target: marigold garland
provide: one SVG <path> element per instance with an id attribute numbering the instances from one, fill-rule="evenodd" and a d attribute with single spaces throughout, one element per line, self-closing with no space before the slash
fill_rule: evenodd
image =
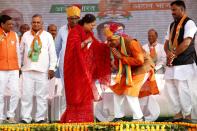
<path id="1" fill-rule="evenodd" d="M 197 129 L 197 124 L 185 123 L 179 122 L 179 123 L 159 122 L 96 122 L 92 123 L 68 123 L 60 124 L 62 123 L 44 124 L 1 124 L 0 127 L 0 131 L 88 131 L 99 130 L 118 131 L 128 131 L 132 130 L 139 131 L 158 131 L 177 130 L 181 130 L 196 131 Z"/>

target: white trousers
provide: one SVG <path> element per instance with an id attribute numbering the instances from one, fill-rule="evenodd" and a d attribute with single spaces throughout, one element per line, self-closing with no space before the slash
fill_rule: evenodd
<path id="1" fill-rule="evenodd" d="M 18 105 L 19 97 L 20 97 L 19 84 L 19 72 L 18 70 L 15 70 L 11 71 L 0 71 L 0 118 L 1 120 L 5 119 L 4 112 L 3 114 L 4 110 L 4 96 L 6 88 L 9 88 L 10 89 L 10 93 L 11 97 L 10 98 L 9 111 L 7 113 L 7 117 L 15 117 L 15 111 Z"/>
<path id="2" fill-rule="evenodd" d="M 143 117 L 143 115 L 140 105 L 138 97 L 136 97 L 125 95 L 118 95 L 114 94 L 114 112 L 115 118 L 120 118 L 125 116 L 124 111 L 125 113 L 124 108 L 128 108 L 129 107 L 133 114 L 133 119 L 139 119 Z M 144 77 L 144 79 L 141 86 L 145 83 L 148 78 L 150 74 L 148 73 L 146 73 Z M 126 99 L 128 103 L 128 107 L 123 106 L 124 104 L 124 99 Z"/>
<path id="3" fill-rule="evenodd" d="M 27 71 L 22 73 L 23 80 L 22 85 L 23 86 L 22 88 L 21 107 L 21 113 L 22 119 L 28 122 L 28 123 L 31 122 L 32 118 L 31 113 L 32 113 L 33 101 L 33 96 L 35 92 L 36 100 L 36 104 L 37 104 L 35 117 L 35 121 L 45 120 L 45 119 L 47 115 L 46 112 L 47 114 L 48 100 L 47 102 L 49 86 L 48 74 L 46 73 L 39 72 L 35 71 Z"/>
<path id="4" fill-rule="evenodd" d="M 180 112 L 185 116 L 190 115 L 192 110 L 191 94 L 189 86 L 188 80 L 173 80 L 169 79 L 169 80 L 167 79 L 165 83 L 165 88 L 167 88 L 167 93 L 168 91 L 169 98 L 174 110 L 175 115 L 176 114 Z"/>
<path id="5" fill-rule="evenodd" d="M 149 95 L 151 96 L 142 97 L 144 98 L 139 98 L 140 105 L 144 116 L 145 117 L 145 121 L 153 121 L 157 120 L 158 116 L 159 118 L 160 112 L 160 108 L 158 103 L 154 97 L 155 96 Z"/>
<path id="6" fill-rule="evenodd" d="M 125 95 L 118 95 L 114 94 L 114 114 L 115 118 L 121 118 L 125 116 L 124 111 L 125 113 L 125 108 L 129 108 L 132 111 L 133 115 L 133 119 L 139 119 L 143 117 L 143 114 L 141 109 L 140 106 L 138 97 L 129 96 Z M 128 105 L 123 103 L 125 102 L 123 101 L 126 100 L 127 100 L 128 104 Z M 124 104 L 125 106 L 123 106 Z"/>
<path id="7" fill-rule="evenodd" d="M 64 64 L 65 63 L 61 62 L 59 64 L 59 69 L 60 77 L 62 82 L 63 88 L 64 86 Z"/>
<path id="8" fill-rule="evenodd" d="M 192 104 L 192 119 L 193 119 L 197 120 L 197 77 L 195 77 L 190 81 L 189 85 L 191 94 Z"/>

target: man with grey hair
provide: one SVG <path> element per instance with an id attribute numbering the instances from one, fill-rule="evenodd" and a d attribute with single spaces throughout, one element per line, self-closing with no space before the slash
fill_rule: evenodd
<path id="1" fill-rule="evenodd" d="M 57 26 L 54 24 L 50 24 L 47 29 L 48 32 L 52 35 L 54 40 L 55 40 L 55 39 L 57 35 Z"/>
<path id="2" fill-rule="evenodd" d="M 31 22 L 32 27 L 30 31 L 25 32 L 22 38 L 21 42 L 21 46 L 22 68 L 22 74 L 23 80 L 22 84 L 23 88 L 22 90 L 21 107 L 22 123 L 30 123 L 32 120 L 31 114 L 33 105 L 33 97 L 35 91 L 35 93 L 37 106 L 35 117 L 35 122 L 40 123 L 46 122 L 45 120 L 47 109 L 47 100 L 49 84 L 49 80 L 53 78 L 55 73 L 54 72 L 56 65 L 57 59 L 54 42 L 52 35 L 43 29 L 43 25 L 42 16 L 38 14 L 35 14 L 32 18 L 32 24 Z"/>
<path id="3" fill-rule="evenodd" d="M 157 31 L 153 28 L 152 28 L 148 30 L 148 43 L 144 45 L 143 46 L 143 50 L 144 48 L 146 52 L 150 54 L 151 57 L 155 64 L 155 71 L 158 73 L 164 73 L 164 67 L 166 64 L 165 65 L 166 61 L 166 57 L 165 52 L 163 48 L 164 45 L 159 43 L 158 40 L 158 35 Z"/>

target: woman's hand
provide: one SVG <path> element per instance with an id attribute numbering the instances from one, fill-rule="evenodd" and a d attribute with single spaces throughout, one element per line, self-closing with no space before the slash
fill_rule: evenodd
<path id="1" fill-rule="evenodd" d="M 81 47 L 82 48 L 86 47 L 88 44 L 92 43 L 93 40 L 92 37 L 90 37 L 88 38 L 82 42 Z"/>
<path id="2" fill-rule="evenodd" d="M 87 44 L 89 43 L 92 43 L 93 40 L 92 37 L 90 37 L 88 38 L 83 42 Z"/>

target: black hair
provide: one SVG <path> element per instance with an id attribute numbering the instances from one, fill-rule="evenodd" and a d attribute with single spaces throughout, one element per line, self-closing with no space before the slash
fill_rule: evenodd
<path id="1" fill-rule="evenodd" d="M 4 25 L 8 20 L 12 20 L 12 17 L 11 17 L 7 15 L 1 15 L 0 18 L 0 27 L 2 22 Z"/>
<path id="2" fill-rule="evenodd" d="M 83 18 L 78 21 L 78 24 L 82 26 L 85 24 L 83 23 L 91 23 L 95 21 L 96 19 L 96 17 L 92 14 L 86 14 Z"/>
<path id="3" fill-rule="evenodd" d="M 177 1 L 174 1 L 170 4 L 171 6 L 176 5 L 180 7 L 184 8 L 184 11 L 186 9 L 186 5 L 185 5 L 184 1 L 180 0 L 175 0 Z"/>

